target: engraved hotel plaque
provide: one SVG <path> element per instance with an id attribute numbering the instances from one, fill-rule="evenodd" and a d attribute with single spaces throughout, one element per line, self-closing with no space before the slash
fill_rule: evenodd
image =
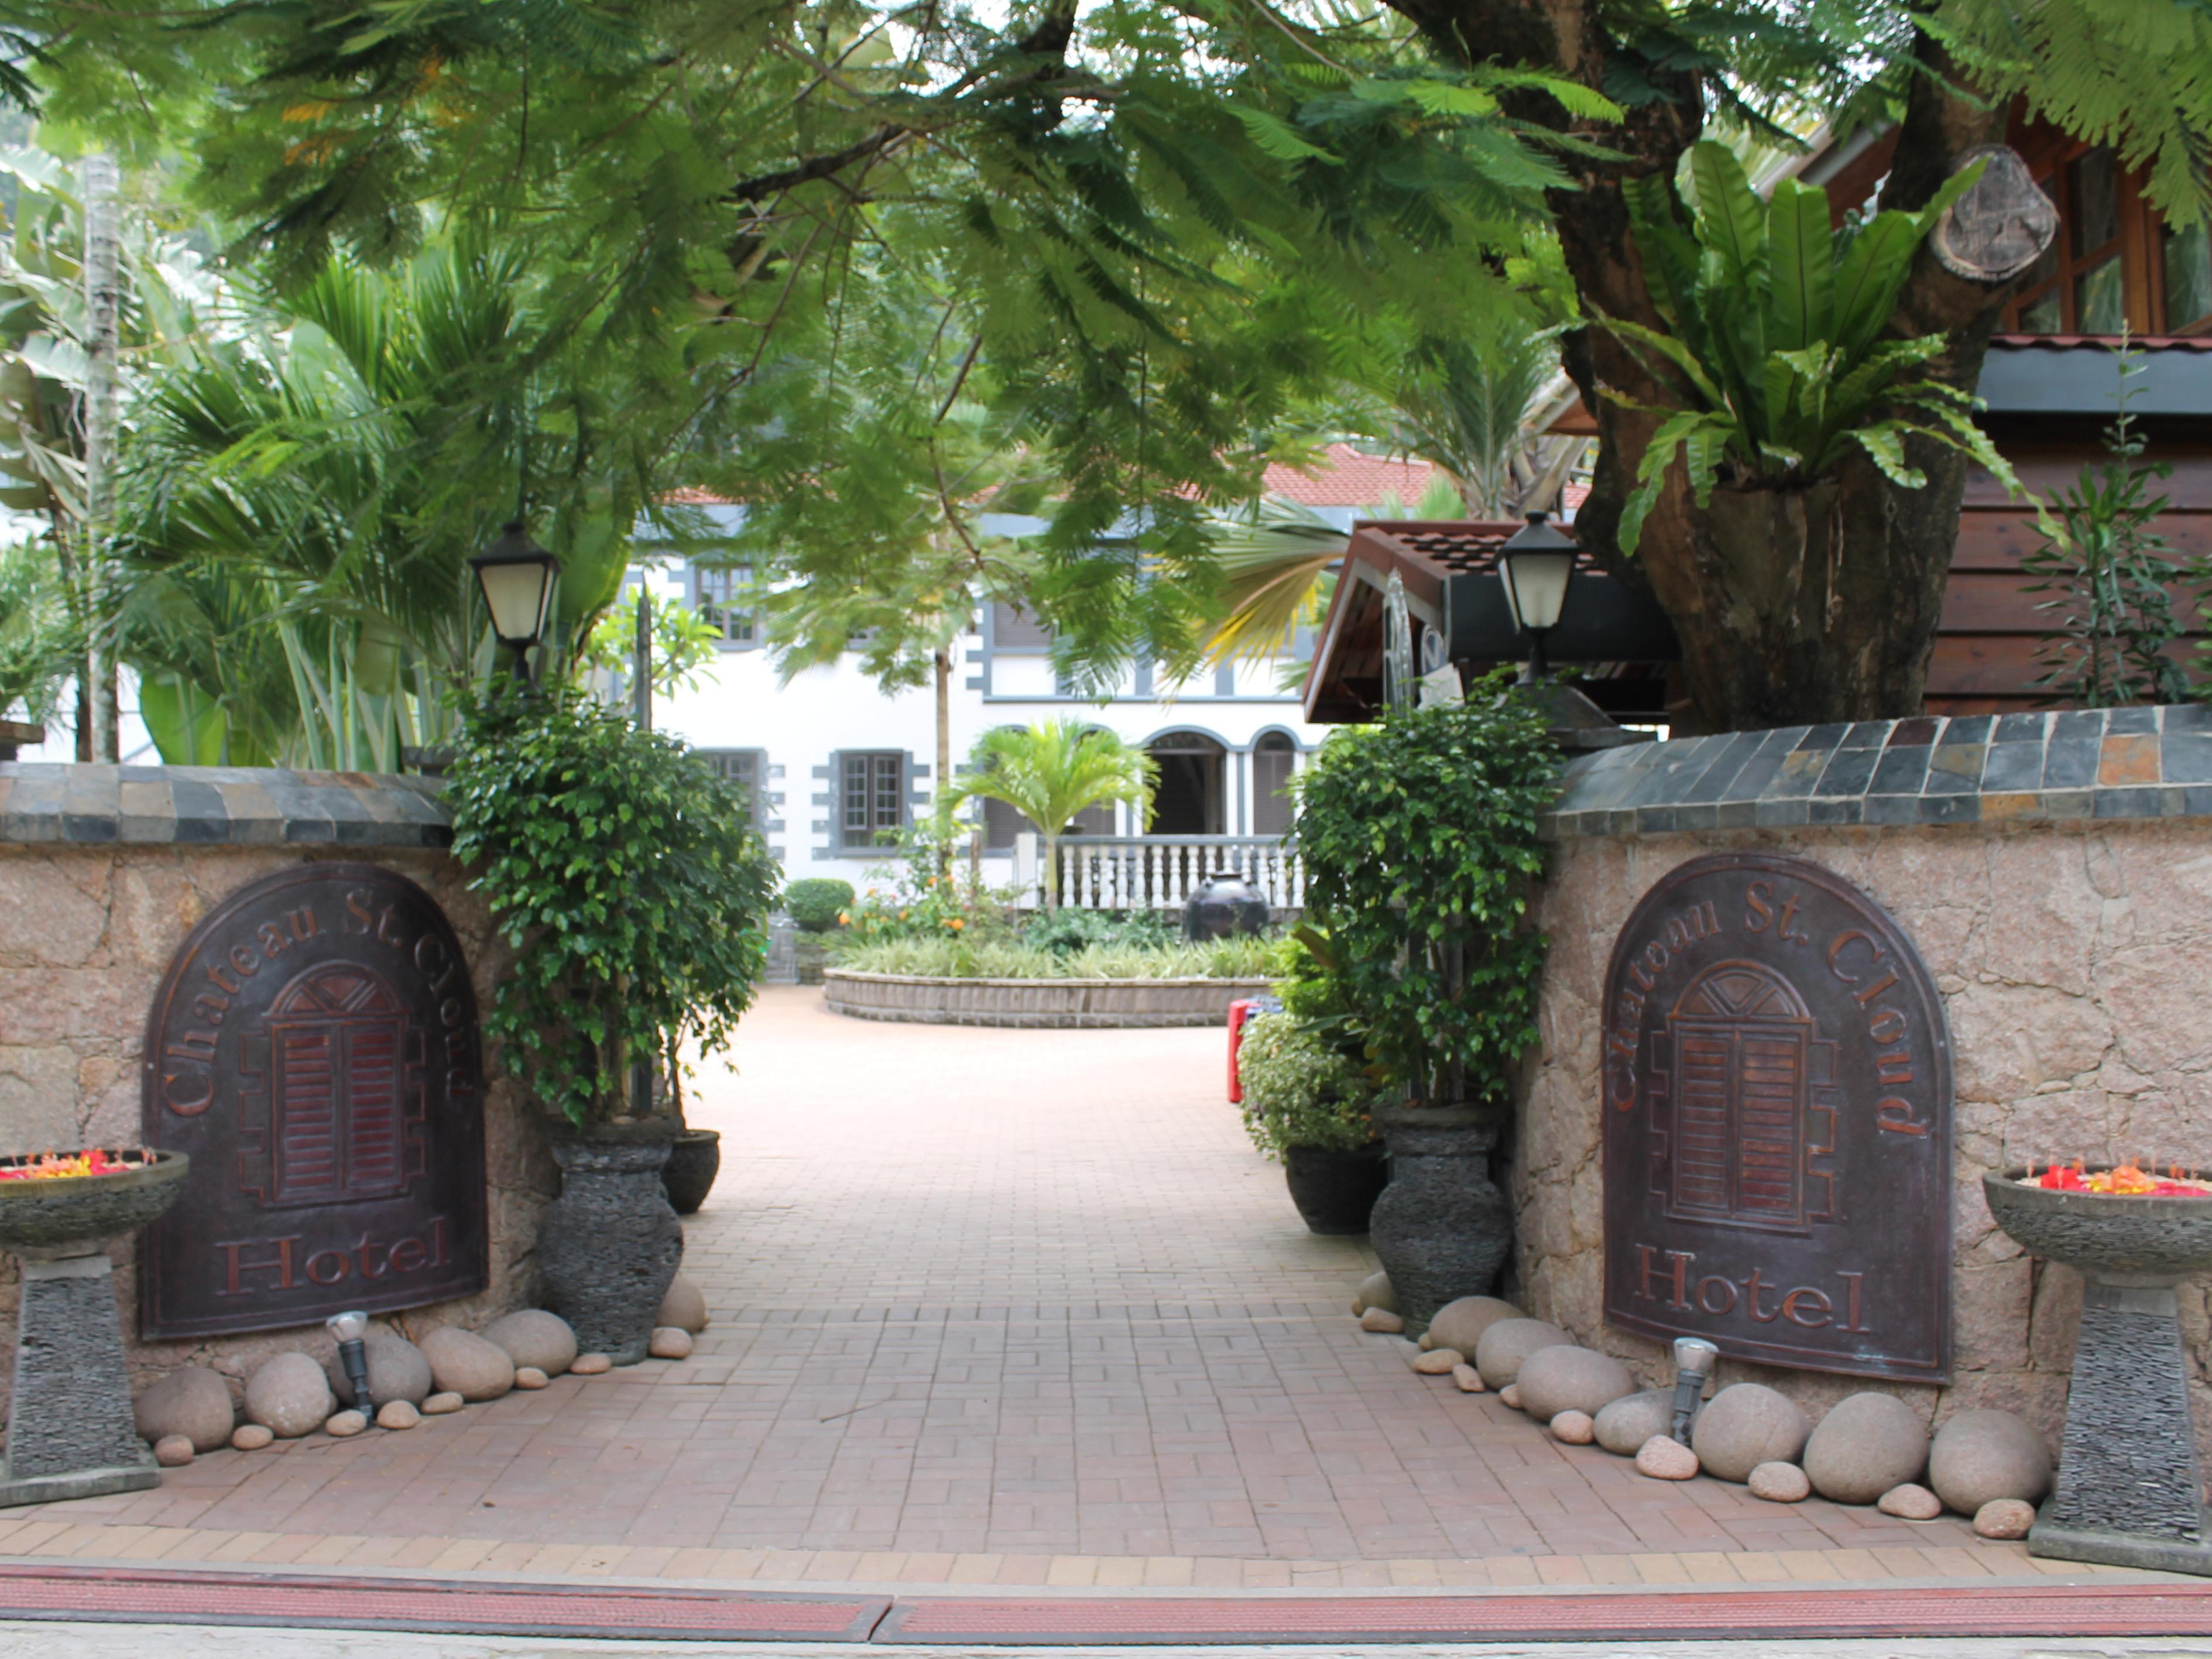
<path id="1" fill-rule="evenodd" d="M 1831 871 L 1801 858 L 1747 853 L 1698 858 L 1670 872 L 1639 902 L 1616 940 L 1606 981 L 1603 1043 L 1606 1318 L 1613 1325 L 1659 1339 L 1698 1334 L 1743 1360 L 1908 1381 L 1948 1381 L 1951 1362 L 1951 1065 L 1942 1001 L 1910 939 L 1878 905 Z"/>
<path id="2" fill-rule="evenodd" d="M 429 895 L 394 872 L 361 863 L 313 863 L 253 882 L 229 896 L 192 932 L 170 967 L 149 1016 L 142 1076 L 142 1121 L 146 1144 L 189 1152 L 194 1162 L 181 1199 L 146 1235 L 140 1255 L 141 1328 L 149 1340 L 239 1333 L 313 1323 L 340 1310 L 392 1310 L 470 1294 L 487 1285 L 487 1227 L 479 1036 L 468 968 L 450 924 Z"/>

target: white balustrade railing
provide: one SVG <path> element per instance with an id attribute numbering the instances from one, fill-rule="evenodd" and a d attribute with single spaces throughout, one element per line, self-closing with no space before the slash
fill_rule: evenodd
<path id="1" fill-rule="evenodd" d="M 1055 850 L 1060 870 L 1059 900 L 1066 907 L 1107 910 L 1179 910 L 1204 881 L 1217 874 L 1238 874 L 1277 911 L 1304 908 L 1304 871 L 1295 845 L 1278 837 L 1149 836 L 1131 837 L 1071 836 L 1060 840 Z M 1036 880 L 1023 880 L 1025 904 L 1042 902 L 1042 871 Z"/>

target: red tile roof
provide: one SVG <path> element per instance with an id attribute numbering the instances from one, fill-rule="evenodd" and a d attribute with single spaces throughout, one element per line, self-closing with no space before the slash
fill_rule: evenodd
<path id="1" fill-rule="evenodd" d="M 1991 344 L 2016 348 L 2035 348 L 2054 350 L 2091 349 L 2111 352 L 2118 350 L 2123 343 L 2120 336 L 2001 333 L 1992 336 Z M 2185 336 L 2132 336 L 2127 343 L 2136 349 L 2155 352 L 2172 349 L 2212 350 L 2212 335 Z"/>
<path id="2" fill-rule="evenodd" d="M 1309 471 L 1298 471 L 1281 463 L 1268 465 L 1265 471 L 1264 490 L 1311 507 L 1369 507 L 1380 504 L 1386 495 L 1395 494 L 1407 508 L 1414 506 L 1439 471 L 1427 461 L 1386 459 L 1361 453 L 1346 443 L 1327 446 L 1320 460 Z"/>

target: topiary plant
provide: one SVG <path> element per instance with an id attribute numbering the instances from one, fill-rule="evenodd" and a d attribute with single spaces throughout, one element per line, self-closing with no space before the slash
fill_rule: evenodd
<path id="1" fill-rule="evenodd" d="M 1289 1014 L 1260 1014 L 1247 1024 L 1237 1053 L 1237 1070 L 1244 1097 L 1243 1113 L 1247 1129 L 1255 1145 L 1267 1157 L 1279 1159 L 1291 1146 L 1352 1152 L 1365 1146 L 1375 1137 L 1367 1107 L 1374 1090 L 1356 1062 L 1331 1044 L 1320 1031 Z"/>
<path id="2" fill-rule="evenodd" d="M 505 1043 L 505 1062 L 547 1105 L 580 1127 L 622 1119 L 629 1113 L 630 1062 L 651 1057 L 680 1077 L 679 1050 L 691 1042 L 705 1054 L 725 1046 L 737 1019 L 750 1004 L 766 964 L 766 919 L 775 896 L 778 866 L 750 826 L 744 795 L 674 737 L 646 730 L 573 687 L 525 697 L 504 684 L 466 710 L 447 783 L 457 857 L 471 866 L 471 887 L 483 895 L 515 957 L 498 982 L 483 1024 Z"/>
<path id="3" fill-rule="evenodd" d="M 828 933 L 843 923 L 857 896 L 852 884 L 838 878 L 814 878 L 798 880 L 788 884 L 785 890 L 784 908 L 794 924 L 804 932 L 815 933 Z"/>

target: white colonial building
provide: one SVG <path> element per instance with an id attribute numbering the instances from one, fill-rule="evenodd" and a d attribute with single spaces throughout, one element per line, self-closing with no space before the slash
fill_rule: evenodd
<path id="1" fill-rule="evenodd" d="M 956 765 L 986 730 L 1073 715 L 1109 729 L 1154 755 L 1159 779 L 1148 823 L 1126 806 L 1093 809 L 1063 849 L 1063 892 L 1072 902 L 1107 908 L 1178 905 L 1191 884 L 1219 867 L 1243 868 L 1279 905 L 1297 904 L 1296 877 L 1279 848 L 1291 817 L 1285 785 L 1328 728 L 1304 722 L 1297 691 L 1282 688 L 1281 663 L 1239 664 L 1177 683 L 1140 664 L 1109 699 L 1072 695 L 1055 677 L 1048 629 L 1007 604 L 993 605 L 957 643 L 950 733 Z M 886 696 L 851 653 L 835 665 L 803 670 L 782 685 L 756 617 L 729 597 L 742 580 L 700 562 L 641 561 L 631 577 L 701 611 L 723 635 L 714 665 L 697 687 L 655 700 L 654 725 L 681 736 L 752 792 L 768 842 L 789 878 L 838 877 L 864 887 L 866 870 L 884 862 L 884 836 L 927 813 L 936 789 L 934 692 L 928 686 Z M 1271 468 L 1267 487 L 1351 526 L 1355 517 L 1387 501 L 1416 501 L 1431 478 L 1426 464 L 1382 460 L 1337 446 L 1314 475 Z M 986 802 L 976 830 L 986 882 L 1035 890 L 1036 837 L 1012 810 Z M 742 508 L 708 507 L 734 529 Z"/>

